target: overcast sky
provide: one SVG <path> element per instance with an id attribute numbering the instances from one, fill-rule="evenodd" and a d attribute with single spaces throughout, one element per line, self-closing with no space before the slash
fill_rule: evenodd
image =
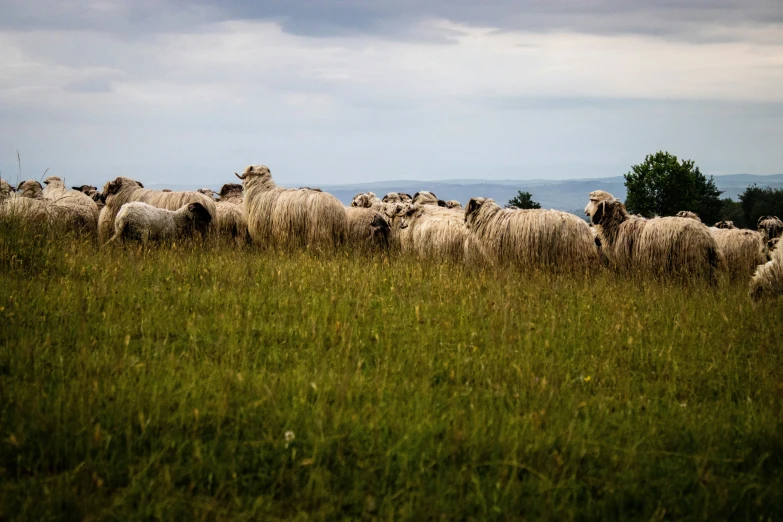
<path id="1" fill-rule="evenodd" d="M 261 2 L 246 0 L 165 1 L 161 0 L 0 0 L 0 172 L 5 178 L 18 179 L 17 149 L 21 155 L 22 178 L 39 178 L 46 168 L 70 182 L 100 184 L 120 174 L 149 183 L 220 185 L 249 163 L 265 163 L 280 183 L 327 184 L 385 180 L 580 178 L 620 175 L 659 149 L 694 160 L 706 174 L 783 173 L 783 2 L 779 0 L 576 0 L 560 2 L 545 0 L 285 0 Z"/>

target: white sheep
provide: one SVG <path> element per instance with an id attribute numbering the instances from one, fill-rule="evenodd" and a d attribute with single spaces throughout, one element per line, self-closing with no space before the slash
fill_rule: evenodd
<path id="1" fill-rule="evenodd" d="M 128 202 L 121 207 L 115 218 L 115 231 L 113 236 L 107 243 L 113 242 L 119 239 L 138 239 L 145 243 L 150 240 L 155 241 L 189 238 L 196 234 L 206 234 L 213 216 L 201 202 L 190 203 L 175 211 L 160 208 L 141 202 Z"/>

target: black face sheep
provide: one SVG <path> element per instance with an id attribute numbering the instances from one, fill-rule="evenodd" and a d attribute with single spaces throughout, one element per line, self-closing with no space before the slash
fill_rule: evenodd
<path id="1" fill-rule="evenodd" d="M 264 165 L 247 166 L 242 175 L 236 174 L 243 181 L 245 217 L 247 217 L 249 233 L 253 241 L 261 245 L 280 246 L 284 245 L 324 249 L 333 249 L 344 241 L 347 230 L 347 222 L 345 210 L 339 200 L 332 195 L 324 192 L 304 189 L 290 189 L 279 187 L 273 181 L 270 170 Z"/>
<path id="2" fill-rule="evenodd" d="M 345 208 L 347 223 L 347 243 L 360 248 L 376 249 L 385 249 L 389 247 L 392 239 L 391 229 L 388 221 L 380 211 L 374 209 L 349 206 Z"/>
<path id="3" fill-rule="evenodd" d="M 668 217 L 646 219 L 630 216 L 622 203 L 617 199 L 598 201 L 592 214 L 592 223 L 596 225 L 603 253 L 613 268 L 623 271 L 634 270 L 655 276 L 678 277 L 704 277 L 712 282 L 716 280 L 717 271 L 725 266 L 716 242 L 705 225 L 690 218 Z"/>
<path id="4" fill-rule="evenodd" d="M 123 205 L 115 218 L 115 231 L 113 236 L 109 241 L 136 239 L 143 242 L 190 238 L 197 234 L 202 235 L 206 233 L 212 220 L 212 215 L 201 202 L 190 203 L 175 211 L 160 208 L 141 202 L 131 202 Z"/>
<path id="5" fill-rule="evenodd" d="M 491 199 L 479 198 L 472 198 L 465 209 L 465 220 L 469 229 L 479 238 L 495 263 L 511 264 L 524 268 L 534 268 L 555 271 L 591 271 L 597 266 L 598 254 L 594 237 L 585 221 L 572 214 L 553 210 L 502 208 Z"/>
<path id="6" fill-rule="evenodd" d="M 130 202 L 143 202 L 162 209 L 171 210 L 177 210 L 190 203 L 201 203 L 214 219 L 216 212 L 215 202 L 208 197 L 195 191 L 189 192 L 165 192 L 145 189 L 141 183 L 126 177 L 118 177 L 114 180 L 105 184 L 103 191 L 106 204 L 100 214 L 98 225 L 99 236 L 102 241 L 106 240 L 112 233 L 116 216 L 122 206 Z M 213 227 L 217 223 L 213 219 Z"/>

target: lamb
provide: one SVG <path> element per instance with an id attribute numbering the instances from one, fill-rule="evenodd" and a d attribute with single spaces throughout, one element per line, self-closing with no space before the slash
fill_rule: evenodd
<path id="1" fill-rule="evenodd" d="M 621 271 L 634 270 L 660 277 L 665 276 L 683 277 L 696 276 L 706 277 L 710 282 L 715 282 L 718 270 L 725 265 L 716 242 L 705 225 L 690 218 L 670 217 L 647 219 L 630 216 L 622 203 L 616 199 L 602 199 L 593 205 L 591 192 L 591 202 L 586 210 L 591 210 L 591 222 L 596 225 L 603 253 L 612 268 Z"/>
<path id="2" fill-rule="evenodd" d="M 278 187 L 273 180 L 269 168 L 263 165 L 251 165 L 246 168 L 242 175 L 236 174 L 243 181 L 245 217 L 247 217 L 249 233 L 254 242 L 263 245 L 281 246 L 285 245 L 321 249 L 333 249 L 344 241 L 347 233 L 347 220 L 343 205 L 333 195 L 323 192 L 304 189 L 290 189 Z"/>
<path id="3" fill-rule="evenodd" d="M 765 298 L 773 298 L 777 296 L 783 295 L 783 249 L 778 248 L 773 251 L 771 260 L 765 264 L 758 266 L 751 280 L 749 293 L 751 298 L 755 301 Z"/>
<path id="4" fill-rule="evenodd" d="M 734 280 L 752 275 L 757 265 L 767 262 L 766 245 L 764 237 L 760 232 L 749 230 L 732 228 L 732 229 L 712 227 L 709 230 L 724 260 L 730 278 Z"/>
<path id="5" fill-rule="evenodd" d="M 101 210 L 98 224 L 99 240 L 104 241 L 109 238 L 112 233 L 116 216 L 122 206 L 127 203 L 136 201 L 147 203 L 156 207 L 168 210 L 177 210 L 190 203 L 201 203 L 207 210 L 213 218 L 211 226 L 216 226 L 215 216 L 216 212 L 215 202 L 204 195 L 197 192 L 164 192 L 145 189 L 141 183 L 126 177 L 119 177 L 105 184 L 103 191 L 106 203 L 105 207 Z"/>
<path id="6" fill-rule="evenodd" d="M 411 252 L 423 259 L 429 259 L 441 262 L 447 262 L 464 263 L 470 265 L 484 265 L 487 261 L 487 255 L 482 245 L 466 226 L 462 213 L 429 204 L 405 206 L 399 227 L 401 244 L 404 252 Z"/>
<path id="7" fill-rule="evenodd" d="M 691 211 L 681 211 L 676 214 L 676 217 L 687 218 L 693 219 L 699 222 L 701 222 L 699 215 Z"/>
<path id="8" fill-rule="evenodd" d="M 119 239 L 139 239 L 144 243 L 150 240 L 157 241 L 188 238 L 198 234 L 204 235 L 207 231 L 212 220 L 212 214 L 201 202 L 189 203 L 175 211 L 159 208 L 143 202 L 128 202 L 121 207 L 115 218 L 114 235 L 107 243 L 111 243 Z"/>
<path id="9" fill-rule="evenodd" d="M 445 202 L 445 207 L 451 209 L 455 209 L 460 210 L 463 208 L 460 202 L 455 200 L 449 200 Z"/>
<path id="10" fill-rule="evenodd" d="M 391 242 L 392 236 L 391 229 L 388 220 L 377 210 L 366 208 L 347 206 L 345 210 L 347 222 L 347 229 L 346 238 L 348 243 L 363 248 L 378 248 L 385 249 L 389 247 Z"/>
<path id="11" fill-rule="evenodd" d="M 776 216 L 763 216 L 758 219 L 757 226 L 758 230 L 763 232 L 768 243 L 772 241 L 773 239 L 781 237 L 783 233 L 783 222 Z"/>
<path id="12" fill-rule="evenodd" d="M 594 238 L 587 223 L 573 214 L 552 210 L 527 210 L 511 208 L 503 209 L 491 199 L 481 198 L 471 198 L 464 213 L 467 226 L 481 241 L 495 263 L 515 265 L 522 268 L 536 268 L 556 271 L 591 270 L 597 266 L 598 254 Z"/>

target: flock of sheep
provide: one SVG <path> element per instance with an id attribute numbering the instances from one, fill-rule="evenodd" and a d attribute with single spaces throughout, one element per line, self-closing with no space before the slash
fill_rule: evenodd
<path id="1" fill-rule="evenodd" d="M 464 209 L 458 201 L 444 202 L 425 190 L 412 196 L 393 192 L 380 199 L 372 193 L 358 194 L 347 208 L 335 197 L 318 189 L 278 187 L 266 165 L 251 165 L 238 175 L 243 184 L 225 184 L 218 195 L 208 189 L 190 192 L 152 191 L 130 178 L 119 177 L 105 184 L 102 192 L 88 185 L 67 189 L 59 177 L 48 177 L 44 187 L 32 179 L 15 188 L 0 179 L 0 217 L 14 215 L 26 220 L 44 222 L 97 235 L 101 243 L 132 239 L 150 241 L 182 238 L 194 235 L 213 234 L 229 237 L 239 242 L 329 250 L 343 244 L 369 249 L 397 249 L 420 258 L 477 265 L 514 266 L 554 271 L 592 271 L 605 267 L 621 273 L 641 272 L 668 278 L 704 278 L 713 284 L 723 274 L 732 279 L 751 278 L 750 293 L 754 299 L 783 294 L 783 248 L 775 248 L 783 230 L 783 221 L 770 215 L 759 219 L 759 231 L 734 228 L 730 221 L 707 227 L 691 212 L 684 211 L 674 217 L 645 218 L 629 214 L 624 204 L 605 191 L 592 191 L 585 212 L 592 224 L 568 212 L 502 208 L 491 199 L 473 197 Z"/>

